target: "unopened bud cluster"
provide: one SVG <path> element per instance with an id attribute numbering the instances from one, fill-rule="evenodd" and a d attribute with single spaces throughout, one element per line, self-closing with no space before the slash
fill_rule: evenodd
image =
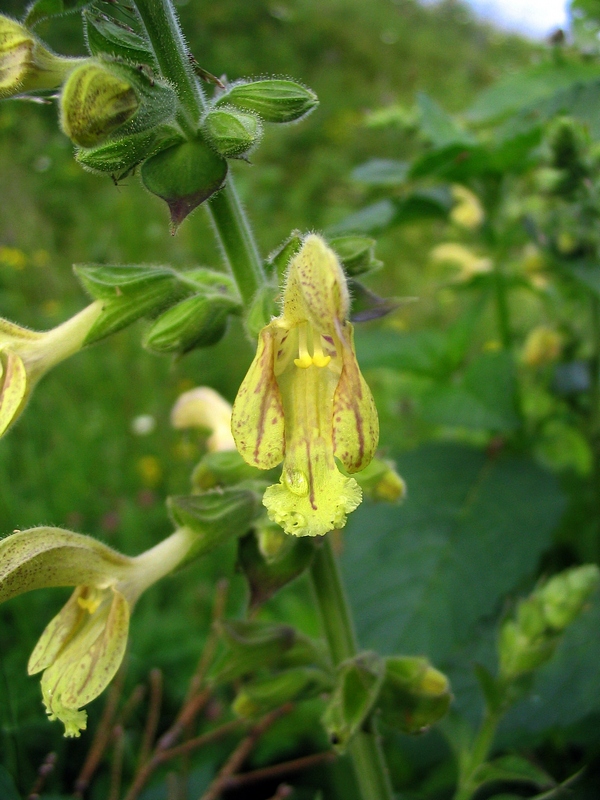
<path id="1" fill-rule="evenodd" d="M 534 591 L 532 595 L 519 604 L 515 617 L 504 622 L 501 629 L 499 642 L 500 676 L 506 681 L 511 681 L 538 668 L 552 656 L 563 632 L 581 612 L 600 580 L 600 570 L 594 565 L 587 565 L 571 569 L 557 575 Z"/>

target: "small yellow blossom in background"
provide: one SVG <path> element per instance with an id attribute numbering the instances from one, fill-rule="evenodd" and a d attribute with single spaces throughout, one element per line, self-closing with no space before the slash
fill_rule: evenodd
<path id="1" fill-rule="evenodd" d="M 535 328 L 528 335 L 524 344 L 521 356 L 521 361 L 526 365 L 532 367 L 539 367 L 550 363 L 556 360 L 560 356 L 562 349 L 562 339 L 559 333 L 550 327 L 541 325 Z"/>
<path id="2" fill-rule="evenodd" d="M 459 272 L 454 279 L 461 282 L 468 280 L 478 274 L 490 272 L 492 268 L 492 263 L 491 259 L 477 256 L 468 248 L 458 243 L 452 243 L 448 242 L 436 246 L 430 253 L 430 258 L 434 261 L 440 263 L 448 263 L 459 268 Z"/>
<path id="3" fill-rule="evenodd" d="M 162 477 L 162 469 L 159 460 L 154 456 L 148 455 L 140 458 L 137 463 L 137 469 L 140 476 L 145 485 L 151 488 L 155 487 L 160 481 Z"/>
<path id="4" fill-rule="evenodd" d="M 6 246 L 0 246 L 0 263 L 4 265 L 20 271 L 20 270 L 24 269 L 27 263 L 27 257 L 25 253 L 19 249 Z"/>
<path id="5" fill-rule="evenodd" d="M 557 236 L 556 244 L 558 251 L 563 255 L 572 255 L 577 249 L 579 243 L 573 234 L 564 230 Z"/>
<path id="6" fill-rule="evenodd" d="M 523 256 L 521 265 L 525 273 L 534 287 L 538 289 L 543 290 L 547 288 L 549 282 L 544 272 L 547 265 L 543 255 L 537 247 L 533 243 L 528 243 L 523 250 Z"/>
<path id="7" fill-rule="evenodd" d="M 195 428 L 204 429 L 211 432 L 206 444 L 209 452 L 217 452 L 231 450 L 235 450 L 235 444 L 231 431 L 231 418 L 232 406 L 214 390 L 209 387 L 198 387 L 186 392 L 179 397 L 171 412 L 171 423 L 176 429 Z"/>
<path id="8" fill-rule="evenodd" d="M 456 184 L 452 186 L 452 194 L 455 204 L 450 213 L 450 217 L 451 221 L 460 226 L 469 229 L 474 229 L 480 226 L 485 217 L 484 211 L 478 198 L 472 191 L 461 185 Z"/>
<path id="9" fill-rule="evenodd" d="M 483 346 L 483 352 L 496 352 L 498 351 L 503 347 L 500 341 L 496 339 L 492 339 L 485 342 Z"/>

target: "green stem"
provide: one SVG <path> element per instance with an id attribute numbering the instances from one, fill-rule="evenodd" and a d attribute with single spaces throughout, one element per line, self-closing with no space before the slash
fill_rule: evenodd
<path id="1" fill-rule="evenodd" d="M 330 537 L 326 536 L 321 547 L 317 549 L 311 568 L 311 577 L 319 608 L 323 627 L 330 649 L 333 661 L 336 665 L 357 654 L 357 643 L 350 610 L 345 594 L 338 566 L 331 547 Z M 351 756 L 363 800 L 393 800 L 393 792 L 380 742 L 375 732 L 359 732 L 351 741 L 348 748 Z"/>
<path id="2" fill-rule="evenodd" d="M 466 767 L 459 779 L 459 784 L 453 800 L 470 800 L 477 788 L 474 778 L 477 770 L 487 759 L 492 746 L 499 720 L 498 714 L 487 711 L 480 729 L 473 743 L 470 754 L 466 760 Z"/>
<path id="3" fill-rule="evenodd" d="M 187 136 L 191 138 L 197 135 L 201 119 L 208 106 L 199 83 L 191 68 L 188 50 L 171 0 L 135 0 L 138 13 L 152 44 L 161 74 L 175 86 L 182 108 L 179 121 Z M 248 306 L 258 289 L 267 281 L 252 231 L 235 189 L 233 178 L 230 173 L 225 188 L 210 200 L 206 206 L 227 263 L 236 280 L 244 302 Z"/>

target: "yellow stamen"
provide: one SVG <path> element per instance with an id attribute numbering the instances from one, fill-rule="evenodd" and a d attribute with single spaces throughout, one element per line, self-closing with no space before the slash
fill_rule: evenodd
<path id="1" fill-rule="evenodd" d="M 314 366 L 321 368 L 327 366 L 331 359 L 331 356 L 327 355 L 326 357 L 323 352 L 322 345 L 321 336 L 318 336 L 318 338 L 313 338 L 313 351 L 314 351 L 312 359 Z"/>
<path id="2" fill-rule="evenodd" d="M 308 351 L 307 334 L 307 323 L 301 323 L 299 326 L 299 330 L 298 334 L 299 338 L 299 345 L 298 349 L 300 358 L 294 359 L 294 363 L 298 368 L 306 369 L 312 365 L 313 361 Z"/>
<path id="3" fill-rule="evenodd" d="M 102 598 L 102 593 L 92 590 L 88 597 L 78 597 L 77 599 L 78 605 L 82 608 L 86 610 L 91 614 L 95 613 L 101 602 Z"/>

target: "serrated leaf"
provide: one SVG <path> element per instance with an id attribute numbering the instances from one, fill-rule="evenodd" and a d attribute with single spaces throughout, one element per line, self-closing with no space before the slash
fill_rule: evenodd
<path id="1" fill-rule="evenodd" d="M 473 638 L 475 626 L 484 618 L 499 611 L 502 598 L 535 569 L 540 554 L 547 548 L 564 507 L 564 498 L 555 478 L 526 459 L 513 457 L 491 459 L 473 449 L 451 445 L 429 445 L 397 458 L 397 466 L 408 486 L 407 498 L 402 507 L 362 506 L 349 522 L 345 533 L 342 566 L 351 599 L 361 645 L 385 653 L 403 652 L 424 653 L 443 671 L 455 648 Z"/>

